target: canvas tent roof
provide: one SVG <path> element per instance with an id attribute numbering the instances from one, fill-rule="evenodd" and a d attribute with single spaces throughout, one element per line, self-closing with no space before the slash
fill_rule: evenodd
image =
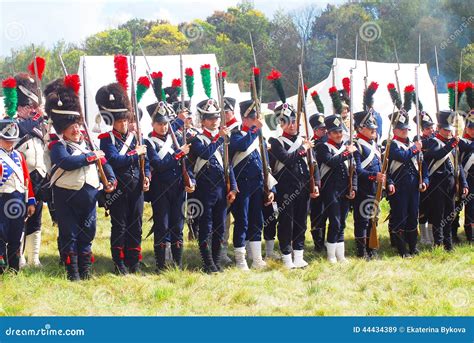
<path id="1" fill-rule="evenodd" d="M 115 82 L 114 63 L 114 56 L 86 56 L 81 58 L 78 73 L 83 79 L 82 70 L 83 62 L 86 62 L 86 82 L 87 107 L 88 111 L 87 116 L 87 120 L 91 129 L 95 124 L 95 119 L 99 111 L 95 102 L 95 96 L 98 89 L 104 85 Z M 212 97 L 217 99 L 217 94 L 215 80 L 215 70 L 218 66 L 215 54 L 196 54 L 194 55 L 183 55 L 183 68 L 192 68 L 194 72 L 194 95 L 192 99 L 191 109 L 195 114 L 195 105 L 202 100 L 207 98 L 204 92 L 201 81 L 200 68 L 202 64 L 210 64 L 211 68 Z M 162 71 L 163 75 L 163 87 L 171 86 L 171 79 L 180 78 L 180 62 L 179 55 L 170 55 L 166 56 L 146 56 L 152 71 Z M 146 106 L 156 101 L 153 91 L 149 89 L 140 101 L 139 106 L 144 111 L 141 123 L 142 130 L 145 135 L 151 131 L 151 120 L 146 110 Z M 236 98 L 237 102 L 245 100 L 242 96 L 237 84 L 226 83 L 225 90 L 225 96 Z M 136 74 L 137 78 L 146 75 L 146 64 L 143 56 L 136 56 Z M 80 93 L 81 100 L 83 98 L 84 82 L 82 82 Z M 108 128 L 102 123 L 101 129 L 104 131 Z M 128 82 L 130 91 L 131 78 L 129 74 Z M 185 89 L 185 99 L 188 99 L 187 93 Z"/>
<path id="2" fill-rule="evenodd" d="M 397 67 L 397 63 L 386 63 L 367 61 L 368 75 L 368 84 L 373 81 L 378 83 L 379 87 L 374 96 L 374 109 L 381 114 L 384 123 L 383 128 L 383 136 L 386 136 L 389 124 L 388 115 L 393 111 L 393 105 L 387 87 L 388 83 L 395 83 L 395 76 L 394 71 Z M 418 76 L 419 98 L 423 105 L 423 109 L 436 121 L 435 111 L 436 111 L 434 87 L 429 75 L 427 65 L 422 63 L 418 69 Z M 332 114 L 333 109 L 328 90 L 332 85 L 332 71 L 325 80 L 309 88 L 306 105 L 307 105 L 308 116 L 317 112 L 315 104 L 310 95 L 313 90 L 317 91 L 324 106 L 325 115 Z M 351 93 L 353 91 L 353 112 L 357 112 L 363 110 L 363 98 L 365 70 L 365 61 L 357 60 L 357 67 L 353 72 L 353 81 Z M 342 89 L 342 78 L 350 76 L 350 70 L 355 64 L 355 60 L 338 58 L 333 60 L 335 64 L 335 84 L 338 89 Z M 415 66 L 418 64 L 408 63 L 400 64 L 398 75 L 402 100 L 403 100 L 403 90 L 406 86 L 411 84 L 415 85 Z M 414 104 L 410 112 L 410 122 L 413 136 L 416 129 L 416 124 L 412 119 L 416 114 Z M 440 96 L 439 101 L 440 109 L 448 109 L 448 104 L 445 97 Z M 297 100 L 297 94 L 287 99 L 289 103 L 296 104 Z"/>

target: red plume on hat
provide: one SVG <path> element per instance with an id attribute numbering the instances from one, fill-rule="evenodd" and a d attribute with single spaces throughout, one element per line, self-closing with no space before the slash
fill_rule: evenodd
<path id="1" fill-rule="evenodd" d="M 122 55 L 114 55 L 114 60 L 115 74 L 117 82 L 122 86 L 125 91 L 127 91 L 128 87 L 128 75 L 129 71 L 128 66 L 128 61 L 126 56 Z"/>
<path id="2" fill-rule="evenodd" d="M 36 59 L 36 64 L 38 76 L 38 79 L 41 80 L 45 69 L 45 63 L 46 65 L 45 59 L 39 56 L 38 56 L 34 59 Z M 34 60 L 28 65 L 28 69 L 29 71 L 31 76 L 36 76 L 35 69 L 35 62 Z"/>
<path id="3" fill-rule="evenodd" d="M 71 75 L 66 75 L 64 79 L 64 85 L 68 88 L 72 89 L 76 95 L 78 95 L 81 84 L 80 83 L 80 79 L 79 75 L 75 74 L 69 74 Z"/>

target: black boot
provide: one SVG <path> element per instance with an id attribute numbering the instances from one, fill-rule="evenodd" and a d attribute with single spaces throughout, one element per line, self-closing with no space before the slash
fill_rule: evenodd
<path id="1" fill-rule="evenodd" d="M 396 241 L 396 245 L 399 255 L 403 258 L 409 258 L 410 256 L 406 248 L 406 244 L 404 236 L 404 232 L 405 231 L 401 230 L 397 232 L 394 232 L 394 237 Z"/>
<path id="2" fill-rule="evenodd" d="M 355 239 L 356 245 L 356 253 L 357 257 L 367 259 L 366 244 L 366 239 L 364 238 L 357 238 Z"/>
<path id="3" fill-rule="evenodd" d="M 395 232 L 394 232 L 390 229 L 389 231 L 390 245 L 393 248 L 397 248 L 398 245 L 396 236 Z"/>
<path id="4" fill-rule="evenodd" d="M 141 247 L 137 247 L 135 248 L 127 249 L 125 256 L 125 264 L 128 268 L 129 272 L 134 274 L 142 272 L 141 271 L 141 267 L 140 263 L 141 257 Z"/>
<path id="5" fill-rule="evenodd" d="M 78 267 L 78 255 L 69 254 L 64 256 L 65 265 L 67 273 L 67 276 L 70 281 L 79 281 L 80 277 Z"/>
<path id="6" fill-rule="evenodd" d="M 212 242 L 212 257 L 214 264 L 217 269 L 218 272 L 222 272 L 223 270 L 222 266 L 220 264 L 221 257 L 222 243 L 220 239 L 213 239 Z"/>
<path id="7" fill-rule="evenodd" d="M 124 275 L 128 274 L 128 269 L 125 264 L 124 261 L 125 256 L 123 250 L 123 248 L 119 247 L 114 247 L 111 249 L 112 259 L 113 261 L 115 266 L 115 270 L 116 274 L 120 275 Z"/>
<path id="8" fill-rule="evenodd" d="M 409 254 L 412 256 L 418 255 L 419 253 L 417 246 L 418 232 L 416 228 L 415 230 L 409 231 L 407 231 L 407 239 L 409 250 Z"/>
<path id="9" fill-rule="evenodd" d="M 3 256 L 0 256 L 0 275 L 3 274 L 6 270 L 8 266 L 6 261 L 5 260 Z"/>
<path id="10" fill-rule="evenodd" d="M 19 267 L 20 255 L 20 251 L 18 250 L 19 251 L 15 252 L 8 256 L 8 262 L 9 270 L 15 273 L 18 273 L 20 268 Z"/>
<path id="11" fill-rule="evenodd" d="M 373 249 L 369 248 L 369 245 L 370 237 L 366 237 L 366 251 L 367 259 L 370 260 L 376 259 L 378 258 L 378 254 L 376 249 Z"/>
<path id="12" fill-rule="evenodd" d="M 199 248 L 201 256 L 203 263 L 204 271 L 209 274 L 218 272 L 218 270 L 213 261 L 212 257 L 211 252 L 207 243 L 208 242 L 205 242 L 200 244 Z"/>
<path id="13" fill-rule="evenodd" d="M 79 275 L 81 280 L 87 280 L 91 278 L 91 272 L 92 262 L 93 260 L 92 253 L 88 253 L 84 254 L 80 254 L 78 257 L 78 265 Z"/>
<path id="14" fill-rule="evenodd" d="M 320 253 L 324 252 L 324 248 L 325 248 L 324 244 L 323 229 L 321 228 L 316 228 L 310 231 L 313 239 L 314 244 L 314 248 L 315 252 Z"/>
<path id="15" fill-rule="evenodd" d="M 466 238 L 468 242 L 472 242 L 472 226 L 469 224 L 464 226 L 465 230 Z"/>
<path id="16" fill-rule="evenodd" d="M 166 243 L 164 242 L 154 246 L 155 259 L 156 265 L 156 272 L 159 273 L 165 269 L 165 265 L 166 247 Z"/>
<path id="17" fill-rule="evenodd" d="M 183 246 L 183 242 L 182 242 L 179 241 L 174 244 L 171 244 L 171 249 L 174 262 L 177 268 L 181 270 L 182 268 L 182 262 Z"/>

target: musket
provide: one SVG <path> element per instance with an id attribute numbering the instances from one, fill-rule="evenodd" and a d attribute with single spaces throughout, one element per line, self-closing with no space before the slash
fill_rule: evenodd
<path id="1" fill-rule="evenodd" d="M 305 131 L 306 139 L 309 139 L 310 135 L 309 134 L 309 128 L 307 114 L 305 93 L 304 90 L 304 82 L 303 75 L 302 66 L 303 65 L 299 64 L 299 88 L 298 86 L 299 93 L 298 100 L 299 98 L 298 109 L 298 113 L 301 113 L 304 121 L 304 127 Z M 306 155 L 308 165 L 309 173 L 309 188 L 310 194 L 316 193 L 316 184 L 314 176 L 315 170 L 315 165 L 313 161 L 312 149 L 308 149 Z"/>
<path id="2" fill-rule="evenodd" d="M 92 138 L 87 122 L 87 115 L 88 111 L 87 102 L 86 74 L 86 65 L 85 56 L 83 56 L 82 75 L 83 90 L 84 114 L 82 119 L 85 134 L 85 138 L 89 145 L 91 150 L 95 151 L 99 150 L 95 144 Z M 102 163 L 101 159 L 97 159 L 96 162 L 100 179 L 107 193 L 108 192 L 112 192 L 114 189 L 114 185 L 110 182 L 108 180 L 105 174 Z M 66 76 L 68 71 L 64 68 L 63 70 Z M 61 60 L 62 61 L 61 55 L 59 55 Z"/>
<path id="3" fill-rule="evenodd" d="M 355 63 L 353 68 L 350 68 L 350 95 L 349 118 L 349 144 L 352 145 L 353 143 L 353 135 L 354 137 L 353 131 L 354 129 L 353 120 L 353 71 L 357 68 L 358 48 L 358 35 L 356 35 L 355 52 Z M 353 158 L 353 154 L 352 153 L 349 162 L 349 170 L 348 187 L 348 191 L 350 195 L 353 189 L 353 177 L 355 170 Z"/>
<path id="4" fill-rule="evenodd" d="M 371 229 L 369 237 L 369 249 L 379 249 L 379 242 L 377 228 L 379 220 L 379 210 L 383 192 L 385 184 L 381 182 L 377 182 L 377 188 L 374 203 L 372 216 L 371 221 Z M 391 118 L 387 137 L 387 141 L 381 169 L 381 174 L 386 174 L 388 168 L 389 154 L 392 141 L 391 133 L 393 128 L 393 123 L 398 121 L 398 114 L 395 118 Z M 398 71 L 400 70 L 400 66 L 396 46 L 394 41 L 394 48 L 397 65 L 397 67 L 394 71 L 396 82 L 397 91 L 399 92 L 399 88 Z M 394 102 L 392 113 L 394 113 L 396 106 Z"/>
<path id="5" fill-rule="evenodd" d="M 35 80 L 37 85 L 38 91 L 38 104 L 40 107 L 43 103 L 42 90 L 41 81 L 39 77 L 39 75 L 37 63 L 36 58 L 37 58 L 34 44 L 32 44 L 33 58 L 33 63 L 35 76 Z"/>
<path id="6" fill-rule="evenodd" d="M 221 76 L 216 67 L 215 72 L 216 82 L 217 88 L 218 100 L 221 113 L 221 121 L 220 125 L 222 129 L 226 124 L 226 119 L 224 107 L 223 81 Z M 229 144 L 229 138 L 226 134 L 224 138 L 223 157 L 223 164 L 224 172 L 226 187 L 226 195 L 230 192 L 231 188 L 230 181 L 229 156 L 228 146 Z"/>
<path id="7" fill-rule="evenodd" d="M 139 112 L 138 111 L 138 103 L 136 95 L 136 59 L 135 53 L 136 43 L 136 34 L 137 33 L 133 32 L 132 37 L 132 53 L 130 57 L 130 63 L 131 85 L 131 101 L 133 116 L 135 120 L 136 126 L 136 131 L 135 129 L 137 145 L 143 145 L 143 138 L 141 133 Z M 145 184 L 145 155 L 139 155 L 139 166 L 141 178 L 143 185 Z"/>
<path id="8" fill-rule="evenodd" d="M 459 101 L 458 97 L 459 93 L 458 89 L 459 83 L 461 80 L 462 74 L 463 54 L 461 50 L 460 63 L 459 80 L 455 82 L 455 138 L 459 138 L 459 115 L 458 111 Z M 459 201 L 461 197 L 460 176 L 459 150 L 459 145 L 456 145 L 455 152 L 454 164 L 455 184 L 455 200 Z"/>
<path id="9" fill-rule="evenodd" d="M 421 65 L 421 35 L 420 33 L 418 43 L 419 48 L 418 51 L 418 64 L 415 68 L 415 91 L 416 113 L 417 138 L 418 142 L 421 142 L 421 123 L 420 119 L 419 100 L 418 73 L 418 69 Z M 419 190 L 421 191 L 423 183 L 422 168 L 422 152 L 420 152 L 417 157 L 418 164 L 419 186 Z"/>
<path id="10" fill-rule="evenodd" d="M 434 50 L 435 54 L 436 70 L 436 75 L 435 75 L 433 80 L 435 96 L 436 112 L 436 116 L 439 112 L 439 108 L 438 89 L 437 85 L 439 74 L 439 69 L 437 52 L 437 48 L 436 45 Z"/>
<path id="11" fill-rule="evenodd" d="M 365 58 L 365 69 L 366 71 L 364 79 L 364 83 L 365 91 L 367 91 L 368 85 L 368 46 L 367 48 L 368 43 L 367 42 L 364 46 Z"/>
<path id="12" fill-rule="evenodd" d="M 336 44 L 335 59 L 331 67 L 332 71 L 332 86 L 335 87 L 335 67 L 337 66 L 338 48 L 338 34 L 336 34 Z"/>
<path id="13" fill-rule="evenodd" d="M 262 129 L 258 130 L 259 149 L 262 162 L 264 190 L 264 196 L 265 202 L 268 202 L 268 198 L 270 193 L 269 184 L 269 164 L 267 158 L 267 153 L 264 140 Z M 256 115 L 258 119 L 263 119 L 261 116 L 261 104 L 257 89 L 257 84 L 256 79 L 254 73 L 252 73 L 251 86 L 252 98 L 254 102 L 255 109 Z M 251 46 L 253 55 L 254 63 L 254 67 L 257 68 L 257 63 L 256 56 L 251 33 L 249 32 Z"/>
<path id="14" fill-rule="evenodd" d="M 62 58 L 62 56 L 61 52 L 62 51 L 58 52 L 58 55 L 62 69 L 64 74 L 67 75 L 68 75 L 67 69 Z"/>

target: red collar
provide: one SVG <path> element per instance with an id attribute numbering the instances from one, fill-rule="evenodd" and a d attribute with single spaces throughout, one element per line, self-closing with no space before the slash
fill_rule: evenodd
<path id="1" fill-rule="evenodd" d="M 372 143 L 372 139 L 367 137 L 364 135 L 360 133 L 357 134 L 357 138 L 359 138 L 365 140 L 367 142 Z"/>
<path id="2" fill-rule="evenodd" d="M 313 140 L 316 141 L 321 139 L 322 137 L 317 136 L 314 132 L 313 136 Z"/>
<path id="3" fill-rule="evenodd" d="M 228 127 L 232 125 L 233 124 L 237 123 L 237 121 L 236 117 L 233 117 L 230 121 L 226 122 L 226 126 Z"/>
<path id="4" fill-rule="evenodd" d="M 469 136 L 466 132 L 463 136 L 463 138 L 467 139 L 472 140 L 474 139 L 474 137 Z"/>
<path id="5" fill-rule="evenodd" d="M 127 137 L 128 133 L 128 132 L 124 134 L 121 133 L 114 129 L 113 128 L 112 132 L 116 138 L 123 139 L 126 137 Z"/>
<path id="6" fill-rule="evenodd" d="M 396 135 L 393 138 L 393 139 L 403 143 L 406 144 L 408 144 L 409 141 L 408 138 L 406 139 L 400 137 Z"/>
<path id="7" fill-rule="evenodd" d="M 443 142 L 445 143 L 449 140 L 448 139 L 442 136 L 438 133 L 436 134 L 436 138 L 437 138 Z"/>
<path id="8" fill-rule="evenodd" d="M 250 130 L 250 127 L 246 126 L 247 125 L 242 125 L 242 131 L 247 132 Z"/>
<path id="9" fill-rule="evenodd" d="M 166 138 L 166 134 L 162 136 L 163 135 L 160 135 L 154 131 L 153 130 L 151 136 L 154 137 L 158 138 L 162 140 L 165 140 Z"/>
<path id="10" fill-rule="evenodd" d="M 292 135 L 285 132 L 283 132 L 282 136 L 291 140 L 296 138 L 297 135 Z"/>
<path id="11" fill-rule="evenodd" d="M 333 140 L 332 139 L 328 139 L 328 143 L 332 145 L 337 147 L 341 146 L 342 143 L 337 143 Z"/>
<path id="12" fill-rule="evenodd" d="M 217 139 L 219 135 L 217 133 L 215 136 L 211 136 L 213 135 L 206 129 L 204 129 L 203 132 L 204 135 L 213 141 L 217 140 Z"/>

